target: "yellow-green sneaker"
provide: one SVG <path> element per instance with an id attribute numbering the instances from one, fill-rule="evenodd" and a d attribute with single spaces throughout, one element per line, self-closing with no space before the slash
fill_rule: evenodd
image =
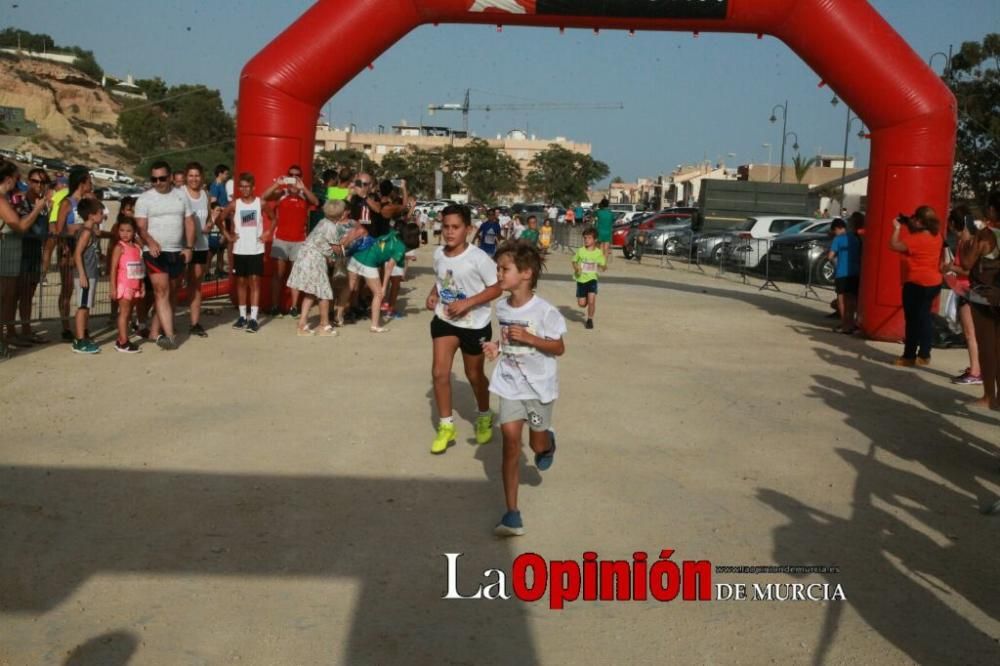
<path id="1" fill-rule="evenodd" d="M 478 444 L 483 445 L 488 443 L 492 440 L 493 430 L 493 413 L 477 417 L 475 425 L 475 437 Z"/>
<path id="2" fill-rule="evenodd" d="M 450 443 L 455 440 L 456 428 L 454 424 L 439 423 L 437 434 L 432 443 L 431 450 L 432 454 L 439 454 L 446 451 Z"/>

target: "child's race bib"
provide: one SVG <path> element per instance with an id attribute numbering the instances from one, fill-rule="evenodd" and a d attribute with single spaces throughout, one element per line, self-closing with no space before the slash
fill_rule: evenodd
<path id="1" fill-rule="evenodd" d="M 126 277 L 131 280 L 142 279 L 146 277 L 145 269 L 143 261 L 130 261 L 126 263 Z"/>
<path id="2" fill-rule="evenodd" d="M 593 273 L 597 272 L 598 268 L 598 264 L 595 262 L 581 262 L 581 272 L 586 273 Z"/>

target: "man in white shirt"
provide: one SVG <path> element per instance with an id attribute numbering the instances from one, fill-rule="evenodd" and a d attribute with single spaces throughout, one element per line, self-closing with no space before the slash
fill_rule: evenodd
<path id="1" fill-rule="evenodd" d="M 144 259 L 146 271 L 153 288 L 156 314 L 150 328 L 150 337 L 155 338 L 157 345 L 166 350 L 176 349 L 173 321 L 173 305 L 180 280 L 192 258 L 195 239 L 195 221 L 190 203 L 186 197 L 172 187 L 170 165 L 159 160 L 152 165 L 150 179 L 153 188 L 143 193 L 136 202 L 135 215 L 140 237 L 145 245 Z"/>

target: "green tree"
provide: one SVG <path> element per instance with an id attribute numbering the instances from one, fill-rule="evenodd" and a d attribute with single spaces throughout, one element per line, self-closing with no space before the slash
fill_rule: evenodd
<path id="1" fill-rule="evenodd" d="M 958 101 L 958 121 L 955 174 L 952 191 L 956 199 L 963 199 L 971 196 L 982 202 L 990 191 L 1000 188 L 1000 34 L 992 33 L 985 36 L 982 42 L 964 42 L 957 54 L 953 57 L 945 77 Z"/>
<path id="2" fill-rule="evenodd" d="M 345 166 L 349 166 L 357 170 L 361 169 L 363 164 L 366 171 L 376 166 L 369 156 L 357 149 L 338 149 L 336 150 L 324 150 L 317 154 L 314 159 L 314 174 L 318 177 L 327 169 L 331 169 Z"/>
<path id="3" fill-rule="evenodd" d="M 150 154 L 156 151 L 164 149 L 167 144 L 167 133 L 164 112 L 155 106 L 149 106 L 139 100 L 126 102 L 118 117 L 117 128 L 119 135 L 129 149 L 140 155 Z"/>
<path id="4" fill-rule="evenodd" d="M 174 166 L 183 166 L 186 162 L 199 161 L 208 169 L 218 163 L 232 164 L 234 155 L 235 127 L 233 119 L 226 112 L 219 92 L 200 85 L 184 84 L 168 88 L 160 78 L 138 81 L 137 85 L 148 95 L 149 101 L 128 101 L 119 115 L 118 132 L 130 150 L 140 156 L 139 172 L 144 172 L 153 161 L 164 158 Z"/>
<path id="5" fill-rule="evenodd" d="M 526 180 L 527 189 L 530 194 L 543 197 L 548 201 L 553 201 L 563 206 L 567 206 L 575 202 L 585 200 L 590 185 L 606 177 L 609 173 L 608 165 L 589 156 L 571 151 L 557 144 L 551 144 L 548 149 L 535 155 L 531 163 L 531 170 Z"/>
<path id="6" fill-rule="evenodd" d="M 386 155 L 382 160 L 381 177 L 390 178 L 402 178 L 406 180 L 408 192 L 422 199 L 434 198 L 435 191 L 435 171 L 440 170 L 444 173 L 443 184 L 445 195 L 459 191 L 462 187 L 460 179 L 465 165 L 461 149 L 450 147 L 427 149 L 421 149 L 411 145 L 403 152 Z"/>
<path id="7" fill-rule="evenodd" d="M 460 165 L 461 183 L 474 201 L 494 203 L 498 195 L 516 192 L 519 188 L 521 177 L 520 168 L 517 161 L 504 152 L 489 145 L 487 141 L 480 139 L 474 139 L 466 146 L 460 149 L 461 158 L 464 163 Z"/>
<path id="8" fill-rule="evenodd" d="M 797 154 L 793 157 L 793 164 L 796 180 L 800 184 L 808 173 L 809 170 L 818 162 L 818 158 L 803 158 L 801 155 Z"/>

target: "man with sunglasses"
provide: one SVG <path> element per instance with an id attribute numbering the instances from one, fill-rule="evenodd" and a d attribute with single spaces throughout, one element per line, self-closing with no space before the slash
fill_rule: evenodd
<path id="1" fill-rule="evenodd" d="M 159 160 L 152 165 L 150 179 L 153 188 L 141 194 L 136 203 L 135 216 L 140 236 L 146 247 L 144 258 L 147 275 L 153 287 L 156 315 L 151 326 L 151 337 L 155 337 L 157 345 L 166 350 L 177 349 L 174 337 L 173 306 L 180 280 L 192 258 L 195 239 L 195 222 L 191 206 L 187 198 L 173 188 L 171 169 L 168 163 Z"/>
<path id="2" fill-rule="evenodd" d="M 380 194 L 371 174 L 361 172 L 354 182 L 354 193 L 349 202 L 351 213 L 351 218 L 366 226 L 370 235 L 375 239 L 384 235 L 390 230 L 390 222 L 382 214 L 382 206 Z"/>
<path id="3" fill-rule="evenodd" d="M 286 177 L 279 178 L 261 195 L 262 201 L 275 202 L 276 223 L 270 255 L 276 262 L 275 270 L 272 275 L 271 292 L 271 308 L 269 314 L 273 317 L 284 315 L 280 307 L 282 292 L 292 265 L 297 259 L 299 250 L 307 236 L 309 212 L 320 205 L 316 195 L 306 187 L 302 180 L 303 173 L 300 165 L 293 165 L 288 168 Z M 299 315 L 298 304 L 299 292 L 295 289 L 291 289 L 290 307 L 287 314 L 296 319 Z"/>

